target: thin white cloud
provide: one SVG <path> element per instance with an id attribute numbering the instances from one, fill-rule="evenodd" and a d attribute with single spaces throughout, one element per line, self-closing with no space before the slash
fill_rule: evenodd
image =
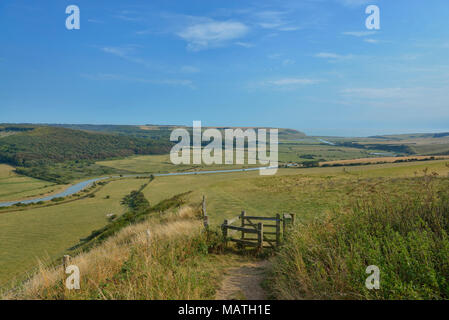
<path id="1" fill-rule="evenodd" d="M 364 39 L 364 42 L 371 43 L 371 44 L 375 44 L 380 43 L 380 40 L 373 39 L 369 38 L 370 39 Z"/>
<path id="2" fill-rule="evenodd" d="M 104 21 L 95 19 L 88 19 L 87 21 L 91 23 L 95 23 L 100 24 L 104 23 Z"/>
<path id="3" fill-rule="evenodd" d="M 413 92 L 413 89 L 397 88 L 351 88 L 347 89 L 343 89 L 341 92 L 342 95 L 362 98 L 371 99 L 384 99 L 399 98 L 410 97 Z"/>
<path id="4" fill-rule="evenodd" d="M 319 58 L 331 60 L 341 60 L 352 59 L 354 56 L 350 54 L 348 55 L 342 55 L 334 53 L 326 52 L 320 52 L 315 55 L 316 58 Z"/>
<path id="5" fill-rule="evenodd" d="M 264 82 L 269 85 L 280 86 L 304 85 L 309 85 L 317 83 L 321 81 L 315 79 L 301 78 L 281 78 L 283 79 L 272 80 Z"/>
<path id="6" fill-rule="evenodd" d="M 128 56 L 133 50 L 133 48 L 131 47 L 102 47 L 101 50 L 106 53 L 112 54 L 123 58 Z"/>
<path id="7" fill-rule="evenodd" d="M 295 64 L 295 60 L 283 56 L 283 54 L 279 53 L 272 53 L 274 54 L 269 54 L 267 57 L 272 60 L 276 60 L 280 62 L 281 65 L 286 66 L 292 65 Z"/>
<path id="8" fill-rule="evenodd" d="M 271 29 L 279 31 L 296 31 L 302 28 L 294 23 L 294 20 L 286 19 L 289 12 L 283 11 L 261 11 L 253 13 L 253 15 L 255 20 L 255 24 L 262 28 L 267 29 Z"/>
<path id="9" fill-rule="evenodd" d="M 350 31 L 348 32 L 344 32 L 341 34 L 345 35 L 357 37 L 363 37 L 373 35 L 377 33 L 373 31 Z"/>
<path id="10" fill-rule="evenodd" d="M 223 46 L 233 40 L 244 37 L 249 32 L 249 28 L 244 24 L 240 22 L 230 21 L 211 21 L 207 22 L 197 23 L 189 26 L 177 33 L 178 36 L 185 40 L 188 44 L 187 48 L 192 51 L 196 51 Z"/>
<path id="11" fill-rule="evenodd" d="M 322 80 L 308 78 L 296 77 L 287 77 L 283 78 L 280 78 L 261 81 L 250 84 L 250 88 L 269 88 L 277 90 L 294 90 L 306 86 L 308 86 L 320 83 Z"/>
<path id="12" fill-rule="evenodd" d="M 255 46 L 254 44 L 246 42 L 244 42 L 238 41 L 240 42 L 236 42 L 235 44 L 242 47 L 247 48 L 251 48 Z"/>
<path id="13" fill-rule="evenodd" d="M 270 59 L 278 59 L 282 57 L 282 54 L 280 53 L 272 53 L 274 54 L 269 54 L 267 57 Z"/>
<path id="14" fill-rule="evenodd" d="M 109 46 L 99 48 L 103 51 L 103 52 L 114 55 L 123 59 L 127 61 L 143 65 L 144 66 L 150 68 L 160 68 L 141 58 L 137 57 L 136 56 L 136 48 L 140 47 L 139 46 L 135 45 L 128 45 L 126 46 L 121 46 L 117 47 Z"/>
<path id="15" fill-rule="evenodd" d="M 115 18 L 123 21 L 130 22 L 137 22 L 145 20 L 141 17 L 139 12 L 135 11 L 125 10 L 123 10 L 118 13 L 112 16 Z"/>

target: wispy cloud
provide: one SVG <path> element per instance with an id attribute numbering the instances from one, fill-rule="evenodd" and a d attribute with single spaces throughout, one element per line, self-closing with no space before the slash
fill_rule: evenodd
<path id="1" fill-rule="evenodd" d="M 294 20 L 289 20 L 287 17 L 289 12 L 285 11 L 259 11 L 261 12 L 252 13 L 256 21 L 256 25 L 265 29 L 273 29 L 279 31 L 296 31 L 302 28 L 294 23 Z"/>
<path id="2" fill-rule="evenodd" d="M 240 22 L 232 21 L 219 21 L 209 20 L 211 21 L 198 23 L 188 26 L 176 34 L 188 43 L 187 47 L 189 50 L 196 51 L 224 46 L 233 40 L 244 37 L 249 31 L 249 27 Z"/>
<path id="3" fill-rule="evenodd" d="M 128 57 L 131 52 L 135 50 L 133 49 L 135 48 L 127 46 L 125 47 L 102 47 L 101 50 L 106 53 L 112 54 L 123 58 Z"/>
<path id="4" fill-rule="evenodd" d="M 320 80 L 304 78 L 281 78 L 283 79 L 271 80 L 264 82 L 269 85 L 278 86 L 307 85 L 315 84 L 319 82 L 320 82 Z"/>
<path id="5" fill-rule="evenodd" d="M 334 53 L 326 52 L 320 52 L 315 55 L 316 58 L 320 58 L 325 59 L 336 61 L 337 60 L 343 60 L 352 59 L 354 56 L 350 54 L 348 55 L 342 55 Z"/>
<path id="6" fill-rule="evenodd" d="M 413 89 L 397 88 L 350 88 L 341 90 L 341 94 L 345 96 L 356 97 L 366 99 L 382 99 L 401 98 L 410 97 L 413 92 Z"/>
<path id="7" fill-rule="evenodd" d="M 155 68 L 156 66 L 148 61 L 144 59 L 140 58 L 136 56 L 136 49 L 140 47 L 137 45 L 127 45 L 125 46 L 109 46 L 101 47 L 100 49 L 104 52 L 121 58 L 127 61 L 143 65 L 144 66 L 150 68 Z"/>
<path id="8" fill-rule="evenodd" d="M 115 18 L 123 21 L 130 22 L 138 22 L 143 20 L 143 18 L 141 17 L 139 12 L 127 10 L 123 10 L 118 13 L 112 16 Z"/>
<path id="9" fill-rule="evenodd" d="M 251 48 L 255 46 L 253 43 L 245 42 L 243 42 L 239 41 L 235 43 L 236 45 L 246 48 Z"/>
<path id="10" fill-rule="evenodd" d="M 350 31 L 348 32 L 344 32 L 341 34 L 345 35 L 359 37 L 363 37 L 373 35 L 377 33 L 373 31 Z"/>
<path id="11" fill-rule="evenodd" d="M 319 83 L 323 80 L 309 78 L 297 77 L 287 77 L 281 78 L 271 79 L 263 81 L 254 82 L 249 85 L 250 88 L 257 88 L 255 89 L 264 88 L 269 88 L 279 90 L 286 90 L 288 91 L 298 89 L 302 87 L 307 86 L 314 85 Z"/>
<path id="12" fill-rule="evenodd" d="M 295 64 L 295 60 L 286 57 L 285 58 L 283 54 L 279 53 L 275 53 L 273 54 L 269 54 L 267 57 L 272 60 L 276 60 L 280 62 L 281 65 L 286 66 L 292 65 Z"/>
<path id="13" fill-rule="evenodd" d="M 91 23 L 101 24 L 105 22 L 104 21 L 96 19 L 88 19 L 87 21 Z"/>

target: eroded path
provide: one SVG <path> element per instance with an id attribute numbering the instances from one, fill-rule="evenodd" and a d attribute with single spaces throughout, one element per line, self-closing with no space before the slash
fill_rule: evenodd
<path id="1" fill-rule="evenodd" d="M 227 271 L 220 287 L 216 294 L 216 300 L 263 300 L 268 298 L 267 294 L 261 285 L 262 281 L 265 279 L 266 273 L 271 264 L 266 260 L 262 261 L 256 261 L 243 263 L 238 267 L 232 268 Z"/>

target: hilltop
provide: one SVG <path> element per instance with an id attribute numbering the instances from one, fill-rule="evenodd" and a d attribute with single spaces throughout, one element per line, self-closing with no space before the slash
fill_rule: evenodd
<path id="1" fill-rule="evenodd" d="M 180 128 L 184 128 L 190 132 L 192 127 L 180 125 L 156 125 L 152 124 L 140 125 L 102 125 L 80 124 L 48 124 L 48 126 L 52 126 L 72 129 L 98 132 L 111 133 L 122 135 L 127 135 L 136 137 L 149 138 L 157 140 L 169 140 L 170 134 L 173 129 Z M 306 137 L 306 134 L 298 130 L 285 128 L 278 128 L 279 132 L 279 139 L 288 140 L 293 140 Z M 268 127 L 242 127 L 220 126 L 215 127 L 203 126 L 203 129 L 217 129 L 221 131 L 228 129 L 240 129 L 244 130 L 249 129 L 271 129 Z"/>

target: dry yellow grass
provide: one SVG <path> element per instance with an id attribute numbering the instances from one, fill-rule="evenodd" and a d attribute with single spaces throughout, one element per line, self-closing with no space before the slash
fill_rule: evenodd
<path id="1" fill-rule="evenodd" d="M 18 291 L 4 295 L 2 299 L 59 299 L 63 298 L 74 299 L 131 299 L 138 298 L 141 293 L 133 281 L 113 282 L 115 290 L 110 292 L 103 286 L 122 270 L 125 263 L 136 253 L 141 257 L 150 278 L 152 273 L 164 271 L 167 277 L 166 281 L 175 280 L 170 278 L 170 269 L 162 270 L 158 258 L 158 254 L 163 251 L 162 247 L 167 248 L 171 246 L 178 249 L 183 242 L 188 247 L 190 239 L 201 236 L 201 221 L 196 219 L 197 213 L 192 207 L 182 207 L 177 210 L 166 213 L 162 222 L 154 218 L 145 221 L 122 229 L 118 234 L 108 239 L 103 244 L 77 256 L 71 259 L 71 264 L 79 267 L 81 278 L 81 290 L 73 291 L 62 289 L 63 280 L 68 276 L 63 273 L 63 266 L 53 267 L 46 267 L 41 262 L 38 273 L 22 286 Z M 201 289 L 192 287 L 190 294 L 185 298 L 201 298 Z M 149 287 L 155 285 L 150 281 L 146 283 Z M 185 289 L 178 294 L 186 294 Z M 148 238 L 147 229 L 151 233 Z M 174 250 L 168 251 L 174 254 Z"/>

